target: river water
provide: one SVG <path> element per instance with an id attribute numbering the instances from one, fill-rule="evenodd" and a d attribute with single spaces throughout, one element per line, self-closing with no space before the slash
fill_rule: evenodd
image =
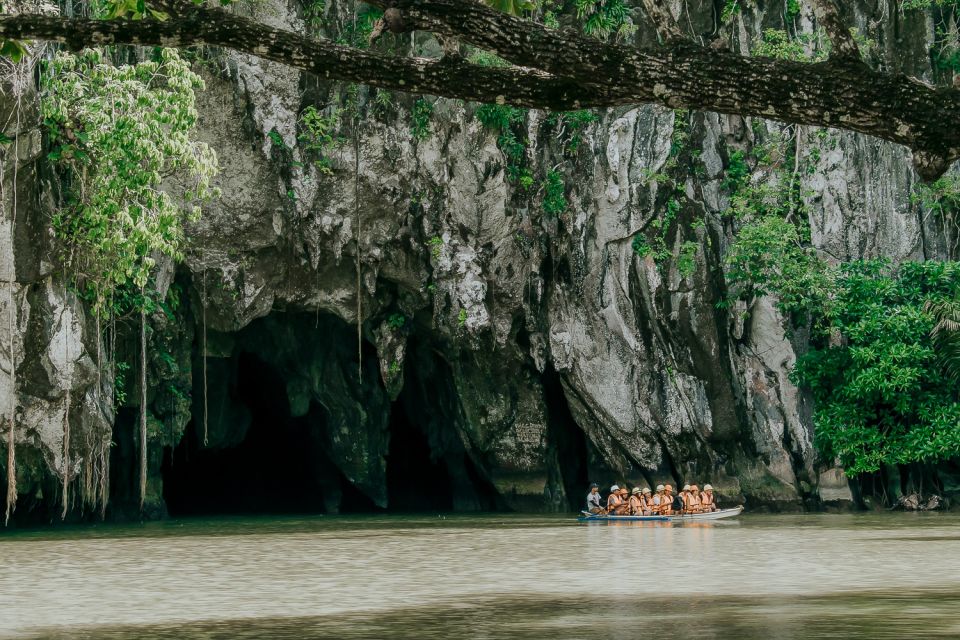
<path id="1" fill-rule="evenodd" d="M 882 515 L 746 515 L 734 520 L 699 525 L 659 523 L 579 524 L 571 517 L 526 515 L 334 517 L 193 520 L 0 533 L 0 637 L 141 639 L 210 638 L 847 638 L 960 637 L 960 514 L 886 514 Z"/>

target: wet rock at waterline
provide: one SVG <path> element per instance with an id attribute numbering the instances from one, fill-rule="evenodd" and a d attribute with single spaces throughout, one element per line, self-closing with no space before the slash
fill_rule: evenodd
<path id="1" fill-rule="evenodd" d="M 201 67 L 208 88 L 199 94 L 200 136 L 220 154 L 222 196 L 190 230 L 185 264 L 167 267 L 161 279 L 177 290 L 182 304 L 172 315 L 151 318 L 148 371 L 148 512 L 259 509 L 332 511 L 381 509 L 566 510 L 578 505 L 588 480 L 640 483 L 710 481 L 724 501 L 777 510 L 850 506 L 859 496 L 832 461 L 819 459 L 812 445 L 812 406 L 787 375 L 804 342 L 768 297 L 724 309 L 723 259 L 735 231 L 723 182 L 730 155 L 781 129 L 776 125 L 711 114 L 694 115 L 685 141 L 698 158 L 681 185 L 685 198 L 676 220 L 689 228 L 701 218 L 689 269 L 637 255 L 632 240 L 661 217 L 670 194 L 653 176 L 670 170 L 676 114 L 655 106 L 607 110 L 586 128 L 575 154 L 539 113 L 528 116 L 529 161 L 563 172 L 568 207 L 559 215 L 545 213 L 509 179 L 496 135 L 477 122 L 474 105 L 436 100 L 427 137 L 415 138 L 409 130 L 414 96 L 393 95 L 388 107 L 374 108 L 370 91 L 360 89 L 360 125 L 340 124 L 345 142 L 330 151 L 332 174 L 317 168 L 298 141 L 298 115 L 305 106 L 341 104 L 344 90 L 276 64 L 241 55 L 216 54 L 216 63 Z M 53 271 L 46 223 L 53 207 L 32 91 L 22 94 L 18 152 L 4 160 L 4 216 L 0 223 L 0 370 L 2 435 L 14 404 L 22 514 L 54 512 L 65 472 L 75 493 L 69 510 L 76 517 L 95 511 L 103 499 L 101 479 L 109 475 L 111 506 L 119 513 L 136 513 L 138 397 L 135 369 L 119 371 L 124 394 L 114 407 L 119 372 L 104 368 L 94 320 Z M 904 149 L 856 135 L 804 130 L 797 139 L 813 240 L 831 258 L 954 258 L 950 233 L 909 198 L 915 177 Z M 252 7 L 271 23 L 302 30 L 302 22 L 285 3 Z M 780 14 L 743 13 L 739 47 Z M 135 327 L 118 328 L 118 354 L 137 367 Z M 904 70 L 922 77 L 929 63 L 912 51 L 905 53 Z M 10 387 L 10 343 L 6 320 L 12 308 L 16 390 Z M 910 17 L 892 17 L 906 31 L 924 32 Z M 13 113 L 10 82 L 0 112 Z M 64 422 L 72 431 L 64 457 Z"/>

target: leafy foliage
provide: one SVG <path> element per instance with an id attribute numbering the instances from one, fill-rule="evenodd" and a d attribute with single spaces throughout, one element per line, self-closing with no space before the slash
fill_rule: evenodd
<path id="1" fill-rule="evenodd" d="M 882 261 L 829 264 L 811 246 L 809 229 L 796 173 L 801 170 L 790 144 L 779 138 L 772 149 L 758 147 L 750 153 L 731 152 L 724 188 L 731 192 L 730 214 L 740 225 L 727 257 L 727 278 L 732 294 L 745 298 L 766 294 L 776 295 L 778 307 L 794 321 L 801 321 L 811 328 L 810 350 L 799 357 L 791 376 L 796 383 L 809 389 L 815 400 L 815 443 L 823 455 L 838 459 L 850 474 L 875 471 L 883 465 L 938 460 L 960 455 L 960 388 L 954 373 L 960 370 L 960 335 L 952 330 L 960 327 L 960 262 L 907 262 L 897 267 Z M 953 212 L 955 192 L 949 177 L 916 193 L 915 198 L 931 210 Z M 753 159 L 768 166 L 767 180 L 755 184 L 750 178 L 749 164 Z M 812 146 L 806 161 L 816 162 L 816 146 Z"/>
<path id="2" fill-rule="evenodd" d="M 941 364 L 946 375 L 955 383 L 960 382 L 960 290 L 951 297 L 942 297 L 927 301 L 924 310 L 931 314 L 936 324 L 931 333 Z"/>
<path id="3" fill-rule="evenodd" d="M 429 137 L 431 129 L 430 124 L 430 119 L 433 113 L 434 105 L 430 102 L 423 98 L 419 98 L 414 104 L 411 115 L 412 120 L 411 125 L 411 134 L 415 140 L 423 140 Z"/>
<path id="4" fill-rule="evenodd" d="M 313 156 L 313 161 L 321 173 L 332 174 L 332 162 L 329 155 L 331 150 L 340 145 L 342 140 L 335 134 L 341 123 L 341 109 L 333 108 L 324 112 L 311 105 L 304 109 L 300 116 L 299 121 L 301 132 L 299 139 L 303 146 L 305 152 Z M 271 131 L 269 135 L 275 145 L 283 145 L 282 137 L 276 131 Z"/>
<path id="5" fill-rule="evenodd" d="M 507 105 L 491 104 L 486 104 L 479 107 L 476 113 L 476 117 L 485 127 L 499 131 L 497 143 L 507 159 L 506 173 L 509 179 L 514 182 L 518 182 L 531 174 L 526 166 L 526 149 L 527 141 L 525 137 L 518 137 L 517 131 L 521 131 L 526 119 L 527 110 Z"/>
<path id="6" fill-rule="evenodd" d="M 760 57 L 767 57 L 785 60 L 800 61 L 810 61 L 815 62 L 825 60 L 827 56 L 827 51 L 819 45 L 816 35 L 799 34 L 793 38 L 785 30 L 765 29 L 754 44 L 752 55 Z"/>
<path id="7" fill-rule="evenodd" d="M 584 131 L 592 124 L 599 120 L 598 116 L 590 110 L 579 110 L 567 112 L 556 112 L 547 117 L 546 122 L 555 128 L 557 137 L 565 141 L 564 150 L 566 154 L 572 155 L 576 153 L 582 143 Z"/>
<path id="8" fill-rule="evenodd" d="M 565 196 L 565 185 L 562 174 L 555 170 L 547 172 L 546 179 L 544 183 L 544 196 L 542 205 L 544 212 L 549 215 L 556 216 L 565 212 L 568 206 L 568 202 Z"/>
<path id="9" fill-rule="evenodd" d="M 26 45 L 20 40 L 9 39 L 0 41 L 0 57 L 9 59 L 14 63 L 20 62 L 25 57 L 27 53 Z"/>
<path id="10" fill-rule="evenodd" d="M 740 229 L 727 257 L 728 269 L 727 277 L 732 290 L 741 297 L 747 298 L 757 295 L 775 294 L 778 299 L 778 306 L 787 313 L 822 309 L 826 303 L 832 283 L 826 264 L 819 259 L 814 249 L 806 245 L 797 226 L 777 215 L 771 213 L 758 216 Z"/>
<path id="11" fill-rule="evenodd" d="M 583 21 L 583 31 L 588 35 L 605 40 L 613 36 L 618 39 L 631 34 L 636 30 L 630 19 L 628 9 L 622 0 L 575 0 L 576 5 L 577 17 Z"/>
<path id="12" fill-rule="evenodd" d="M 189 137 L 197 121 L 194 92 L 204 84 L 174 49 L 161 49 L 155 59 L 135 65 L 114 66 L 103 60 L 101 53 L 89 50 L 78 56 L 60 52 L 46 63 L 42 74 L 41 109 L 52 150 L 48 157 L 67 173 L 70 188 L 66 205 L 53 217 L 54 230 L 63 247 L 66 266 L 76 276 L 81 289 L 100 311 L 117 290 L 129 285 L 142 289 L 147 283 L 159 254 L 180 260 L 184 221 L 198 219 L 201 203 L 216 194 L 210 183 L 217 172 L 217 157 L 208 146 Z M 165 178 L 177 173 L 186 186 L 176 199 L 160 186 Z"/>
<path id="13" fill-rule="evenodd" d="M 792 378 L 812 391 L 816 404 L 816 445 L 826 456 L 837 457 L 848 472 L 853 474 L 875 471 L 883 465 L 938 461 L 960 455 L 960 397 L 957 384 L 944 373 L 932 333 L 937 323 L 931 311 L 941 300 L 953 298 L 960 283 L 960 262 L 908 262 L 896 268 L 883 261 L 846 263 L 837 268 L 830 303 L 821 309 L 820 343 L 798 359 Z"/>

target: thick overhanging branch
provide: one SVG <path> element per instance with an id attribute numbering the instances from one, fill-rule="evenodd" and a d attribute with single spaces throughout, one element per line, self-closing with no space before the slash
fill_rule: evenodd
<path id="1" fill-rule="evenodd" d="M 263 25 L 250 19 L 233 15 L 217 9 L 198 9 L 187 16 L 171 18 L 165 21 L 94 20 L 35 15 L 0 17 L 0 38 L 19 39 L 36 39 L 62 43 L 70 49 L 119 44 L 178 47 L 203 44 L 227 48 L 291 66 L 331 80 L 353 82 L 410 93 L 421 93 L 481 102 L 508 102 L 520 106 L 561 110 L 601 106 L 615 100 L 614 93 L 601 86 L 586 87 L 568 79 L 555 77 L 539 70 L 488 68 L 453 59 L 402 58 L 338 45 Z"/>
<path id="2" fill-rule="evenodd" d="M 200 43 L 228 48 L 299 68 L 331 80 L 362 83 L 386 89 L 487 102 L 504 102 L 526 107 L 561 110 L 645 103 L 762 117 L 787 122 L 847 129 L 903 144 L 912 149 L 917 169 L 925 179 L 937 178 L 960 154 L 960 90 L 930 87 L 906 77 L 872 71 L 857 59 L 840 57 L 819 65 L 741 56 L 702 47 L 688 40 L 671 42 L 666 46 L 645 50 L 599 42 L 570 31 L 554 30 L 495 11 L 474 0 L 397 0 L 388 5 L 401 28 L 424 29 L 463 40 L 498 54 L 520 67 L 490 68 L 471 64 L 458 57 L 440 59 L 406 58 L 341 46 L 278 29 L 216 9 L 196 9 L 173 13 L 168 21 L 101 21 L 34 15 L 0 17 L 0 38 L 55 40 L 73 48 L 111 44 L 133 44 L 181 47 Z M 387 5 L 387 0 L 374 0 L 374 4 Z"/>

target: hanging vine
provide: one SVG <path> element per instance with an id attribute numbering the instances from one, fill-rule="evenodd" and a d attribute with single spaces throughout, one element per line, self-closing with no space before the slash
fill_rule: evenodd
<path id="1" fill-rule="evenodd" d="M 208 363 L 207 340 L 207 279 L 205 253 L 201 249 L 201 259 L 203 272 L 202 279 L 202 365 L 203 391 L 203 442 L 204 446 L 208 446 Z"/>
<path id="2" fill-rule="evenodd" d="M 71 393 L 73 374 L 73 366 L 70 353 L 70 338 L 69 334 L 72 329 L 72 316 L 68 310 L 64 310 L 61 316 L 61 326 L 65 318 L 68 325 L 65 329 L 62 325 L 60 329 L 67 332 L 67 337 L 64 341 L 66 387 L 63 422 L 63 443 L 62 452 L 63 456 L 62 499 L 62 506 L 61 519 L 65 519 L 69 509 L 70 457 L 70 422 L 69 417 L 71 401 Z"/>
<path id="3" fill-rule="evenodd" d="M 146 343 L 147 321 L 146 307 L 141 305 L 140 312 L 140 419 L 139 443 L 140 447 L 139 466 L 139 509 L 143 510 L 146 495 L 147 479 L 147 457 L 148 453 L 147 440 L 147 376 L 146 372 L 147 352 Z M 141 296 L 144 291 L 141 287 Z"/>

